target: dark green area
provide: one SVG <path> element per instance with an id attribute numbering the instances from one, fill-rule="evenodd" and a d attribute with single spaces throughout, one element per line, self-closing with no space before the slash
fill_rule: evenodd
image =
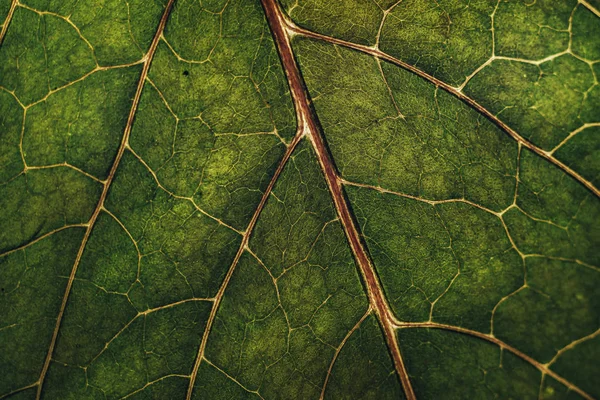
<path id="1" fill-rule="evenodd" d="M 5 185 L 13 178 L 20 174 L 23 170 L 24 164 L 19 146 L 21 134 L 21 129 L 23 121 L 23 110 L 13 96 L 5 91 L 0 91 L 0 126 L 2 126 L 2 139 L 0 142 L 0 184 Z"/>
<path id="2" fill-rule="evenodd" d="M 208 298 L 215 295 L 241 240 L 240 234 L 212 219 L 195 206 L 190 200 L 176 198 L 158 187 L 151 174 L 138 159 L 127 152 L 124 158 L 105 205 L 128 231 L 122 235 L 123 240 L 116 240 L 114 235 L 106 236 L 105 242 L 98 246 L 101 251 L 107 243 L 121 249 L 118 256 L 124 256 L 124 249 L 128 250 L 129 267 L 132 271 L 128 274 L 116 273 L 119 281 L 131 290 L 132 301 L 137 309 L 152 308 L 185 298 L 198 297 Z"/>
<path id="3" fill-rule="evenodd" d="M 189 0 L 182 0 L 176 2 L 149 76 L 163 94 L 175 115 L 180 118 L 198 117 L 214 134 L 278 134 L 287 141 L 295 132 L 294 113 L 285 78 L 260 5 L 259 1 L 212 1 L 205 4 Z"/>
<path id="4" fill-rule="evenodd" d="M 399 318 L 405 321 L 425 321 L 430 320 L 466 327 L 485 332 L 489 331 L 493 307 L 504 297 L 524 284 L 523 262 L 517 253 L 512 249 L 501 222 L 497 217 L 471 206 L 459 203 L 450 203 L 433 206 L 424 203 L 390 194 L 381 194 L 369 189 L 359 189 L 350 186 L 347 190 L 358 220 L 392 307 Z"/>
<path id="5" fill-rule="evenodd" d="M 452 85 L 459 85 L 479 66 L 491 56 L 493 47 L 491 31 L 492 23 L 490 16 L 494 10 L 496 1 L 480 0 L 468 2 L 447 0 L 438 2 L 437 6 L 426 0 L 410 0 L 401 2 L 392 8 L 383 22 L 380 40 L 381 50 L 411 64 Z"/>
<path id="6" fill-rule="evenodd" d="M 2 195 L 0 199 L 0 207 L 3 211 L 0 215 L 0 251 L 7 251 L 23 245 L 44 235 L 70 225 L 86 223 L 92 214 L 101 191 L 101 185 L 72 169 L 65 167 L 56 167 L 47 169 L 31 170 L 19 175 L 2 186 Z"/>
<path id="7" fill-rule="evenodd" d="M 11 2 L 6 0 L 3 0 L 0 4 L 0 29 L 4 24 L 10 8 Z"/>
<path id="8" fill-rule="evenodd" d="M 599 356 L 600 356 L 599 350 L 598 336 L 592 339 L 587 338 L 578 345 L 573 347 L 565 352 L 555 363 L 551 368 L 563 376 L 567 377 L 575 384 L 587 389 L 590 395 L 597 397 L 600 396 L 600 392 L 595 382 L 595 368 Z"/>
<path id="9" fill-rule="evenodd" d="M 462 399 L 466 398 L 481 399 L 493 399 L 491 398 L 534 400 L 538 398 L 542 374 L 532 366 L 511 353 L 483 340 L 454 332 L 432 329 L 402 329 L 397 333 L 403 351 L 409 376 L 412 378 L 415 394 L 420 398 Z"/>
<path id="10" fill-rule="evenodd" d="M 24 5 L 40 12 L 48 12 L 64 18 L 68 17 L 74 27 L 78 29 L 81 35 L 79 39 L 80 45 L 87 44 L 92 51 L 96 62 L 101 66 L 109 66 L 135 62 L 141 59 L 149 46 L 167 0 L 130 0 L 123 2 L 116 0 L 102 0 L 100 4 L 95 0 L 24 0 Z"/>
<path id="11" fill-rule="evenodd" d="M 84 301 L 84 297 L 94 296 L 96 304 L 110 307 L 109 294 L 101 294 L 82 286 L 74 289 L 72 308 L 67 310 L 69 319 L 65 320 L 63 335 L 59 341 L 55 360 L 50 366 L 46 396 L 50 398 L 65 398 L 69 396 L 80 398 L 95 398 L 99 392 L 107 398 L 119 398 L 150 387 L 159 389 L 159 382 L 171 376 L 182 375 L 189 375 L 194 361 L 196 352 L 211 305 L 202 301 L 190 301 L 132 316 L 129 320 L 119 325 L 117 320 L 105 325 L 111 325 L 119 330 L 111 330 L 109 326 L 96 326 L 92 328 L 95 335 L 88 335 L 88 342 L 77 346 L 71 336 L 77 332 L 70 328 L 70 322 L 75 323 L 89 324 L 87 315 L 77 315 L 77 310 Z M 98 340 L 103 347 L 92 352 L 91 345 Z M 111 331 L 108 341 L 104 341 L 103 333 Z M 68 351 L 77 348 L 81 351 L 70 355 Z M 85 360 L 80 357 L 90 354 Z M 68 350 L 62 352 L 61 345 Z M 78 334 L 85 335 L 84 331 Z"/>
<path id="12" fill-rule="evenodd" d="M 30 107 L 27 111 L 23 133 L 23 157 L 28 167 L 41 166 L 65 163 L 78 168 L 100 179 L 106 179 L 120 143 L 120 139 L 127 122 L 127 115 L 119 111 L 131 108 L 131 100 L 134 95 L 141 68 L 137 67 L 123 68 L 98 72 L 53 94 L 45 100 Z"/>
<path id="13" fill-rule="evenodd" d="M 581 131 L 574 136 L 556 151 L 556 157 L 562 160 L 573 169 L 580 171 L 584 178 L 597 185 L 600 178 L 600 158 L 596 155 L 600 154 L 600 126 L 590 127 Z"/>

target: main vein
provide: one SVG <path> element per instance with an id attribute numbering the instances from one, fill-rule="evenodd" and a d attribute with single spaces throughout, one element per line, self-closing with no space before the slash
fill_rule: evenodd
<path id="1" fill-rule="evenodd" d="M 393 315 L 386 300 L 371 261 L 366 252 L 344 196 L 341 179 L 338 175 L 321 133 L 315 116 L 310 105 L 310 101 L 290 44 L 290 32 L 280 8 L 275 0 L 261 0 L 288 80 L 295 106 L 304 130 L 311 140 L 331 194 L 338 215 L 364 280 L 370 304 L 381 323 L 388 346 L 405 393 L 408 400 L 414 400 L 415 396 L 400 351 L 393 323 Z"/>
<path id="2" fill-rule="evenodd" d="M 358 44 L 336 38 L 311 31 L 298 26 L 288 19 L 284 19 L 285 27 L 293 34 L 323 41 L 358 51 L 372 56 L 398 66 L 408 71 L 417 75 L 458 98 L 479 112 L 500 128 L 516 141 L 522 145 L 559 168 L 583 185 L 595 195 L 600 198 L 600 189 L 554 156 L 552 151 L 546 151 L 526 139 L 499 118 L 476 101 L 460 90 L 432 76 L 420 69 L 392 56 L 376 48 Z"/>
<path id="3" fill-rule="evenodd" d="M 138 106 L 140 101 L 141 95 L 152 60 L 163 32 L 171 10 L 175 0 L 169 0 L 166 6 L 152 41 L 150 47 L 143 60 L 143 66 L 125 128 L 122 137 L 121 142 L 107 178 L 104 183 L 101 195 L 89 221 L 70 274 L 62 301 L 49 347 L 39 379 L 36 383 L 38 387 L 37 392 L 36 399 L 40 399 L 44 380 L 50 364 L 64 313 L 76 273 L 84 251 L 96 221 L 103 208 L 106 197 L 126 148 L 128 147 L 129 138 Z"/>

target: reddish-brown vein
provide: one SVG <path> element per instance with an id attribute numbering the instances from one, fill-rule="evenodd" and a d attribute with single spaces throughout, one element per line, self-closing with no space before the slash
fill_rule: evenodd
<path id="1" fill-rule="evenodd" d="M 214 299 L 213 307 L 209 316 L 192 372 L 190 378 L 186 399 L 190 400 L 191 398 L 198 370 L 202 361 L 210 332 L 220 304 L 226 289 L 240 258 L 246 249 L 252 232 L 261 213 L 278 179 L 291 155 L 304 135 L 303 130 L 299 126 L 296 135 L 289 145 L 272 178 L 264 192 L 260 201 L 250 221 L 246 230 L 242 236 L 242 241 L 226 275 Z"/>
<path id="2" fill-rule="evenodd" d="M 458 98 L 476 110 L 487 118 L 504 131 L 516 141 L 533 152 L 555 165 L 583 185 L 594 194 L 600 198 L 600 189 L 562 162 L 554 157 L 550 151 L 546 151 L 527 140 L 479 103 L 456 88 L 444 82 L 409 64 L 375 48 L 350 42 L 314 32 L 300 27 L 296 25 L 288 19 L 283 18 L 287 30 L 293 34 L 315 39 L 352 49 L 386 61 L 398 66 L 415 74 L 439 87 Z"/>
<path id="3" fill-rule="evenodd" d="M 491 335 L 469 329 L 456 326 L 432 322 L 422 322 L 418 323 L 404 322 L 396 322 L 395 326 L 400 329 L 407 328 L 429 328 L 453 331 L 472 336 L 488 341 L 498 346 L 502 349 L 506 350 L 517 356 L 532 365 L 545 375 L 550 376 L 571 390 L 577 393 L 585 399 L 591 400 L 594 398 L 582 390 L 548 368 L 547 364 L 542 364 L 526 354 Z"/>
<path id="4" fill-rule="evenodd" d="M 303 129 L 309 136 L 316 152 L 318 160 L 324 173 L 337 212 L 364 280 L 370 303 L 381 323 L 390 352 L 407 398 L 411 400 L 415 397 L 400 351 L 393 325 L 393 319 L 391 311 L 387 303 L 372 264 L 365 250 L 351 215 L 349 207 L 343 194 L 341 181 L 337 174 L 335 167 L 327 149 L 314 115 L 310 106 L 310 101 L 292 50 L 283 14 L 275 0 L 261 0 L 268 21 L 285 71 L 299 118 L 303 125 Z"/>
<path id="5" fill-rule="evenodd" d="M 12 2 L 10 6 L 9 11 L 0 31 L 0 45 L 2 45 L 5 36 L 13 16 L 14 12 L 18 3 L 18 0 L 12 0 Z"/>
<path id="6" fill-rule="evenodd" d="M 38 387 L 36 399 L 40 398 L 45 376 L 47 372 L 53 353 L 61 323 L 74 279 L 84 251 L 96 221 L 103 207 L 109 189 L 114 179 L 115 174 L 128 144 L 130 134 L 145 82 L 152 60 L 161 37 L 174 2 L 174 0 L 169 0 L 166 6 L 148 51 L 144 58 L 143 66 L 135 94 L 124 131 L 121 142 L 105 183 L 97 205 L 87 225 L 87 228 L 75 259 L 67 284 L 48 351 L 39 379 L 37 383 Z"/>

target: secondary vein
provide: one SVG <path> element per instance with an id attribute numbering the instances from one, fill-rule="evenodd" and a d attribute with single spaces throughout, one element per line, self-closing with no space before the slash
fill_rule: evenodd
<path id="1" fill-rule="evenodd" d="M 398 329 L 417 328 L 424 328 L 446 330 L 460 333 L 479 338 L 492 343 L 503 349 L 508 351 L 537 368 L 542 374 L 550 376 L 571 390 L 577 393 L 587 400 L 592 400 L 593 397 L 561 376 L 548 368 L 549 364 L 542 364 L 526 354 L 502 341 L 492 335 L 483 333 L 469 329 L 451 325 L 432 322 L 395 322 L 394 324 Z"/>
<path id="2" fill-rule="evenodd" d="M 415 74 L 437 86 L 461 100 L 476 110 L 487 118 L 496 125 L 517 142 L 562 170 L 584 186 L 596 196 L 600 198 L 600 189 L 554 156 L 552 151 L 547 151 L 537 146 L 525 138 L 476 101 L 460 90 L 434 77 L 419 69 L 376 48 L 354 43 L 318 33 L 302 28 L 298 26 L 288 19 L 282 18 L 287 30 L 294 35 L 298 35 L 326 42 L 355 50 L 367 54 L 395 65 Z"/>
<path id="3" fill-rule="evenodd" d="M 172 7 L 175 0 L 169 0 L 166 6 L 152 41 L 150 47 L 143 60 L 143 66 L 127 121 L 117 153 L 113 162 L 107 178 L 104 183 L 102 193 L 89 221 L 82 241 L 77 254 L 69 277 L 49 347 L 39 379 L 36 383 L 38 388 L 37 390 L 36 399 L 40 399 L 42 391 L 44 380 L 50 364 L 66 306 L 78 267 L 92 231 L 100 213 L 103 210 L 106 197 L 126 148 L 128 147 L 129 138 L 148 72 L 159 42 L 162 35 Z"/>
<path id="4" fill-rule="evenodd" d="M 242 240 L 237 252 L 215 297 L 212 309 L 208 319 L 190 378 L 186 399 L 187 400 L 191 399 L 196 378 L 200 365 L 203 359 L 208 340 L 218 309 L 230 280 L 237 265 L 242 255 L 247 248 L 250 237 L 258 219 L 280 175 L 293 152 L 304 136 L 304 131 L 298 127 L 296 135 L 289 145 L 272 178 L 264 192 L 260 201 L 250 221 L 246 230 L 242 236 Z"/>

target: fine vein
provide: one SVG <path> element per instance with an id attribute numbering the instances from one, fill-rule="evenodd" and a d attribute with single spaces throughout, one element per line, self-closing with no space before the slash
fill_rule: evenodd
<path id="1" fill-rule="evenodd" d="M 49 347 L 41 373 L 37 383 L 38 387 L 36 399 L 41 397 L 43 382 L 51 361 L 61 323 L 74 279 L 84 251 L 96 221 L 100 213 L 103 209 L 106 197 L 126 148 L 128 144 L 130 134 L 145 82 L 152 60 L 161 37 L 174 2 L 174 0 L 169 0 L 166 6 L 148 51 L 144 58 L 142 70 L 119 148 L 108 175 L 98 202 L 89 222 L 70 274 L 57 318 L 55 327 Z"/>
<path id="2" fill-rule="evenodd" d="M 349 330 L 336 350 L 329 366 L 326 377 L 321 390 L 320 400 L 323 400 L 325 396 L 325 392 L 335 363 L 341 351 L 349 339 L 356 330 L 360 328 L 365 319 L 371 314 L 373 308 L 369 307 L 365 313 L 353 327 Z"/>

